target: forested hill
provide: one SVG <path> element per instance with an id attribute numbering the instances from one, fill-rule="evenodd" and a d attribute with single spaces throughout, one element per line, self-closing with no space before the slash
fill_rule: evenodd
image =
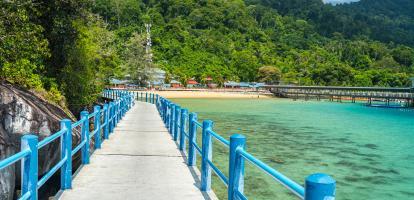
<path id="1" fill-rule="evenodd" d="M 283 15 L 288 15 L 293 16 L 311 21 L 317 28 L 318 32 L 325 36 L 332 36 L 336 32 L 341 33 L 348 38 L 362 36 L 366 36 L 386 43 L 391 42 L 414 46 L 414 1 L 410 0 L 362 0 L 357 2 L 334 5 L 322 3 L 322 0 L 245 0 L 249 5 L 259 5 L 268 6 L 273 8 Z"/>
<path id="2" fill-rule="evenodd" d="M 94 11 L 103 16 L 115 31 L 123 36 L 140 29 L 145 19 L 153 24 L 154 47 L 157 64 L 181 82 L 191 78 L 201 81 L 207 76 L 211 76 L 217 82 L 222 84 L 225 80 L 256 81 L 266 80 L 268 76 L 258 73 L 258 69 L 263 66 L 274 66 L 276 72 L 281 71 L 282 82 L 306 85 L 404 86 L 409 84 L 408 78 L 413 72 L 414 50 L 407 46 L 379 41 L 362 31 L 358 34 L 348 36 L 346 32 L 353 33 L 354 27 L 343 27 L 344 34 L 338 33 L 334 30 L 337 22 L 324 20 L 344 16 L 341 6 L 324 5 L 321 0 L 284 0 L 250 1 L 233 0 L 175 1 L 171 0 L 157 1 L 145 1 L 131 0 L 115 3 L 108 0 L 98 0 Z M 142 13 L 138 17 L 135 13 Z M 362 24 L 361 27 L 370 27 Z M 396 26 L 398 22 L 391 24 Z"/>
<path id="3" fill-rule="evenodd" d="M 167 80 L 176 79 L 183 83 L 192 78 L 202 83 L 208 76 L 220 85 L 227 81 L 262 81 L 270 83 L 281 81 L 286 84 L 315 85 L 377 86 L 398 87 L 410 85 L 409 77 L 414 76 L 413 23 L 412 1 L 406 0 L 364 0 L 360 2 L 335 6 L 323 4 L 321 0 L 138 0 L 17 0 L 0 2 L 0 81 L 7 81 L 26 88 L 36 90 L 52 101 L 63 104 L 67 102 L 70 108 L 77 112 L 86 105 L 91 105 L 111 78 L 129 78 L 137 84 L 144 83 L 151 78 L 148 72 L 154 65 L 148 64 L 144 46 L 146 37 L 144 23 L 152 23 L 154 64 L 167 72 Z"/>

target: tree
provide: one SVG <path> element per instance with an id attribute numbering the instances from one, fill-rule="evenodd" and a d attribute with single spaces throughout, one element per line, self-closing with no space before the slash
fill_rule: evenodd
<path id="1" fill-rule="evenodd" d="M 127 73 L 135 83 L 142 85 L 146 85 L 148 81 L 152 80 L 153 69 L 154 71 L 154 66 L 148 59 L 145 48 L 145 38 L 135 32 L 129 39 L 126 44 L 125 47 L 123 58 L 125 61 L 124 67 L 125 73 Z"/>
<path id="2" fill-rule="evenodd" d="M 43 27 L 36 24 L 30 21 L 30 11 L 34 9 L 34 4 L 30 2 L 23 3 L 21 2 L 16 2 L 12 3 L 3 0 L 0 4 L 0 79 L 8 81 L 30 89 L 33 88 L 39 89 L 43 87 L 41 75 L 44 71 L 45 60 L 51 55 L 48 49 L 48 42 L 42 34 Z"/>
<path id="3" fill-rule="evenodd" d="M 62 88 L 70 106 L 71 110 L 77 113 L 85 106 L 91 106 L 96 100 L 99 97 L 100 93 L 109 82 L 109 78 L 114 76 L 118 73 L 119 59 L 113 46 L 114 37 L 112 33 L 107 30 L 104 22 L 100 19 L 93 15 L 88 15 L 86 21 L 80 20 L 73 21 L 73 25 L 79 34 L 74 45 L 69 50 L 67 55 L 68 59 L 67 63 L 62 72 L 63 75 L 60 80 Z"/>
<path id="4" fill-rule="evenodd" d="M 262 66 L 264 67 L 260 67 L 258 71 L 258 79 L 260 82 L 264 82 L 267 84 L 276 84 L 280 81 L 281 75 L 281 71 L 277 68 L 273 66 Z"/>

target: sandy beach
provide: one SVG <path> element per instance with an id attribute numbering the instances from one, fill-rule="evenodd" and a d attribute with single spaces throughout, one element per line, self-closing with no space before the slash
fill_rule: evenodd
<path id="1" fill-rule="evenodd" d="M 255 92 L 236 92 L 216 91 L 146 91 L 153 93 L 158 94 L 166 98 L 273 98 L 273 95 L 269 94 L 263 94 Z"/>

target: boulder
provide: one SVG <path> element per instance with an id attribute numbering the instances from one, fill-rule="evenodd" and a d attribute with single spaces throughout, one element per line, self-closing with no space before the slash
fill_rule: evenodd
<path id="1" fill-rule="evenodd" d="M 33 92 L 22 89 L 7 83 L 0 83 L 0 161 L 20 151 L 20 138 L 26 134 L 33 134 L 39 136 L 39 141 L 53 134 L 60 130 L 60 120 L 66 118 L 76 120 L 69 112 L 55 105 L 48 102 Z M 19 162 L 0 171 L 0 199 L 9 200 L 13 199 L 17 190 L 20 190 L 20 162 Z M 53 167 L 60 159 L 60 142 L 58 138 L 56 141 L 46 146 L 39 151 L 39 176 L 41 176 Z M 73 130 L 73 145 L 78 144 L 80 136 L 79 130 Z M 59 187 L 59 183 L 48 183 L 49 186 Z M 47 191 L 47 189 L 42 188 L 42 191 Z"/>

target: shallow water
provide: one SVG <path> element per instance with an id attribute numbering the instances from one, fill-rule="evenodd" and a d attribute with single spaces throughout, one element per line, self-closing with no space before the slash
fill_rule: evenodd
<path id="1" fill-rule="evenodd" d="M 303 185 L 305 177 L 313 173 L 320 172 L 329 174 L 337 180 L 337 199 L 385 199 L 414 199 L 414 110 L 404 109 L 392 109 L 367 107 L 360 104 L 307 101 L 294 101 L 285 99 L 172 99 L 177 103 L 193 112 L 197 112 L 200 119 L 210 119 L 214 121 L 214 130 L 227 138 L 233 133 L 240 133 L 246 135 L 248 151 L 282 173 Z M 250 199 L 296 199 L 288 190 L 251 165 L 246 166 L 245 192 Z M 222 171 L 226 172 L 228 163 L 227 150 L 218 142 L 214 142 L 214 150 L 213 161 Z M 218 179 L 213 178 L 213 189 L 220 197 L 225 199 L 226 193 L 224 186 Z"/>

